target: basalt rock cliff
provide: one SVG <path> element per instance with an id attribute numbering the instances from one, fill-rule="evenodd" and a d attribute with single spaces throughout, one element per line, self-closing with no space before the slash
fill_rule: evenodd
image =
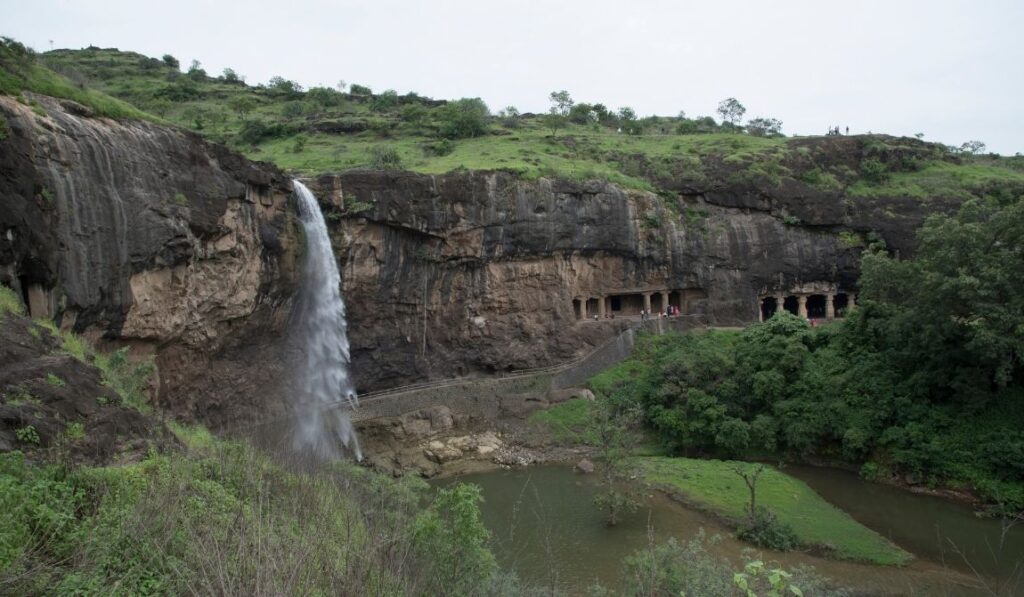
<path id="1" fill-rule="evenodd" d="M 699 184 L 682 178 L 660 182 L 661 194 L 629 190 L 602 181 L 525 180 L 506 172 L 458 172 L 437 176 L 400 172 L 354 171 L 309 180 L 327 215 L 342 272 L 356 382 L 360 391 L 396 386 L 411 381 L 552 365 L 582 354 L 626 325 L 623 320 L 580 321 L 580 312 L 593 297 L 663 290 L 674 292 L 686 316 L 701 325 L 737 325 L 757 320 L 760 295 L 817 285 L 854 292 L 861 246 L 850 241 L 874 232 L 894 250 L 912 251 L 914 231 L 930 212 L 953 209 L 956 200 L 899 198 L 852 199 L 794 181 L 774 183 L 737 179 L 726 165 Z M 288 391 L 288 321 L 301 276 L 302 239 L 287 178 L 271 165 L 255 163 L 195 135 L 155 124 L 95 118 L 75 103 L 37 96 L 41 110 L 0 96 L 0 110 L 9 132 L 0 144 L 0 282 L 19 291 L 35 317 L 49 317 L 103 345 L 130 346 L 137 355 L 154 355 L 160 371 L 158 400 L 175 411 L 219 427 L 279 408 L 266 406 Z M 856 139 L 819 140 L 814 151 L 841 159 L 860 150 Z"/>
<path id="2" fill-rule="evenodd" d="M 681 184 L 670 196 L 626 189 L 601 181 L 523 180 L 504 172 L 465 172 L 431 176 L 402 172 L 363 171 L 321 176 L 312 183 L 332 223 L 348 306 L 353 360 L 358 381 L 365 390 L 415 379 L 547 366 L 567 360 L 609 336 L 622 321 L 579 319 L 588 298 L 662 290 L 672 291 L 684 315 L 697 325 L 739 326 L 758 319 L 760 296 L 797 289 L 829 288 L 855 293 L 862 242 L 857 241 L 873 233 L 895 251 L 911 252 L 915 230 L 930 212 L 953 209 L 958 201 L 936 199 L 930 202 L 902 197 L 849 200 L 793 181 L 782 185 L 732 185 L 711 183 L 701 189 Z"/>
<path id="3" fill-rule="evenodd" d="M 298 278 L 290 182 L 272 166 L 253 163 L 194 134 L 145 122 L 122 122 L 92 117 L 78 104 L 35 95 L 41 108 L 35 110 L 8 97 L 0 97 L 0 115 L 6 120 L 8 133 L 0 145 L 0 282 L 22 293 L 33 317 L 47 317 L 101 345 L 131 346 L 134 355 L 155 357 L 160 373 L 158 399 L 175 410 L 215 423 L 257 408 L 262 388 L 271 386 L 283 369 L 275 341 L 285 328 Z"/>

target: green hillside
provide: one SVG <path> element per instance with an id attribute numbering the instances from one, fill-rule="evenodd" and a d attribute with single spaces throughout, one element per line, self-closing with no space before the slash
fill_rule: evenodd
<path id="1" fill-rule="evenodd" d="M 516 172 L 527 178 L 559 176 L 577 179 L 599 178 L 646 190 L 701 190 L 733 186 L 753 186 L 768 190 L 790 183 L 847 196 L 940 196 L 958 198 L 984 195 L 1009 186 L 1013 193 L 1024 189 L 1024 158 L 973 154 L 914 139 L 879 135 L 787 138 L 750 120 L 745 127 L 718 122 L 709 117 L 640 117 L 596 103 L 563 104 L 562 116 L 519 114 L 513 109 L 491 110 L 478 99 L 443 101 L 387 90 L 375 93 L 363 86 L 306 89 L 281 76 L 265 84 L 249 85 L 231 70 L 213 77 L 197 64 L 186 67 L 172 57 L 154 58 L 113 49 L 47 51 L 36 60 L 83 89 L 101 91 L 165 120 L 227 144 L 255 159 L 270 161 L 286 169 L 307 173 L 363 168 L 406 169 L 424 173 L 441 173 L 459 169 L 498 169 Z"/>

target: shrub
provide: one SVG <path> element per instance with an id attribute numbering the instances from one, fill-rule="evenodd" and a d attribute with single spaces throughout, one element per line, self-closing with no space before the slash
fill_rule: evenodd
<path id="1" fill-rule="evenodd" d="M 162 55 L 162 62 L 166 65 L 174 69 L 178 69 L 180 65 L 179 61 L 174 56 L 169 54 Z"/>
<path id="2" fill-rule="evenodd" d="M 888 173 L 885 165 L 878 158 L 869 158 L 862 161 L 860 169 L 860 173 L 863 178 L 870 183 L 875 184 L 880 184 L 886 181 L 888 177 Z"/>
<path id="3" fill-rule="evenodd" d="M 5 286 L 0 285 L 0 316 L 9 313 L 16 315 L 20 315 L 24 314 L 24 307 L 19 296 L 11 289 Z"/>
<path id="4" fill-rule="evenodd" d="M 372 151 L 372 157 L 371 168 L 378 170 L 397 170 L 402 168 L 402 160 L 397 150 L 391 147 L 374 147 Z"/>
<path id="5" fill-rule="evenodd" d="M 782 551 L 786 551 L 798 548 L 801 544 L 794 531 L 789 525 L 778 520 L 772 511 L 759 506 L 755 515 L 747 517 L 737 528 L 736 534 L 737 538 L 751 543 L 760 547 Z"/>
<path id="6" fill-rule="evenodd" d="M 486 547 L 490 534 L 481 521 L 478 505 L 482 500 L 481 490 L 477 485 L 459 484 L 453 488 L 441 490 L 430 507 L 417 517 L 413 527 L 413 537 L 418 553 L 430 562 L 434 573 L 428 581 L 427 594 L 469 595 L 498 571 L 494 556 Z"/>
<path id="7" fill-rule="evenodd" d="M 62 387 L 66 386 L 66 382 L 60 377 L 53 373 L 48 373 L 46 379 L 48 384 L 52 386 L 58 387 Z"/>
<path id="8" fill-rule="evenodd" d="M 350 94 L 354 96 L 372 96 L 372 89 L 368 86 L 357 84 L 352 84 L 349 88 Z"/>
<path id="9" fill-rule="evenodd" d="M 425 145 L 424 148 L 425 152 L 429 155 L 441 157 L 451 154 L 455 148 L 455 143 L 449 139 L 442 139 Z"/>
<path id="10" fill-rule="evenodd" d="M 39 445 L 41 441 L 39 434 L 35 427 L 31 425 L 27 425 L 16 430 L 15 435 L 18 441 L 28 444 Z"/>
<path id="11" fill-rule="evenodd" d="M 74 441 L 79 441 L 85 437 L 85 433 L 84 424 L 80 422 L 72 422 L 67 425 L 65 429 L 65 434 L 68 439 Z"/>
<path id="12" fill-rule="evenodd" d="M 444 105 L 437 112 L 437 119 L 439 123 L 439 131 L 441 136 L 450 139 L 456 139 L 474 137 L 484 134 L 486 127 L 486 121 L 489 115 L 489 111 L 485 103 L 480 98 L 464 98 Z"/>

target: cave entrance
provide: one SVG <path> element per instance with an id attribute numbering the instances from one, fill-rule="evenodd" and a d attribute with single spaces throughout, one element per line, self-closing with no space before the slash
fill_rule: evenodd
<path id="1" fill-rule="evenodd" d="M 766 321 L 772 317 L 779 310 L 778 300 L 774 297 L 766 297 L 761 300 L 760 308 L 762 320 Z"/>
<path id="2" fill-rule="evenodd" d="M 682 293 L 678 291 L 671 291 L 668 295 L 668 302 L 669 306 L 676 307 L 682 314 L 683 306 Z"/>
<path id="3" fill-rule="evenodd" d="M 834 309 L 835 317 L 838 318 L 844 317 L 848 309 L 849 303 L 848 295 L 845 293 L 839 293 L 835 295 L 834 302 Z"/>
<path id="4" fill-rule="evenodd" d="M 639 315 L 644 308 L 644 300 L 642 294 L 637 293 L 635 294 L 616 295 L 611 297 L 611 308 L 612 314 L 619 316 L 630 316 Z"/>
<path id="5" fill-rule="evenodd" d="M 576 320 L 582 320 L 585 316 L 583 309 L 583 304 L 581 300 L 577 298 L 572 301 L 573 306 L 573 310 L 574 316 Z"/>
<path id="6" fill-rule="evenodd" d="M 652 313 L 659 314 L 664 313 L 666 304 L 665 301 L 665 295 L 660 292 L 654 292 L 651 297 L 651 307 Z"/>
<path id="7" fill-rule="evenodd" d="M 808 295 L 806 303 L 807 317 L 813 319 L 825 319 L 827 312 L 826 307 L 827 303 L 827 299 L 825 295 L 818 294 Z"/>
<path id="8" fill-rule="evenodd" d="M 585 302 L 586 309 L 583 317 L 590 317 L 599 314 L 599 301 L 602 299 L 594 298 L 590 298 Z"/>
<path id="9" fill-rule="evenodd" d="M 783 309 L 788 312 L 794 315 L 799 315 L 799 302 L 796 296 L 787 296 L 784 300 L 783 305 Z"/>

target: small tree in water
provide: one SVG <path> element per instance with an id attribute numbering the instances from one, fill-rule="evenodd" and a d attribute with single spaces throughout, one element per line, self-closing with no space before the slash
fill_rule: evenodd
<path id="1" fill-rule="evenodd" d="M 607 523 L 611 526 L 616 525 L 623 514 L 634 512 L 639 506 L 639 488 L 631 478 L 632 466 L 631 462 L 638 440 L 637 428 L 638 424 L 638 414 L 636 410 L 627 410 L 614 403 L 610 397 L 601 396 L 596 404 L 593 426 L 593 436 L 597 439 L 598 455 L 600 460 L 599 485 L 601 490 L 594 498 L 595 504 L 607 513 Z"/>

